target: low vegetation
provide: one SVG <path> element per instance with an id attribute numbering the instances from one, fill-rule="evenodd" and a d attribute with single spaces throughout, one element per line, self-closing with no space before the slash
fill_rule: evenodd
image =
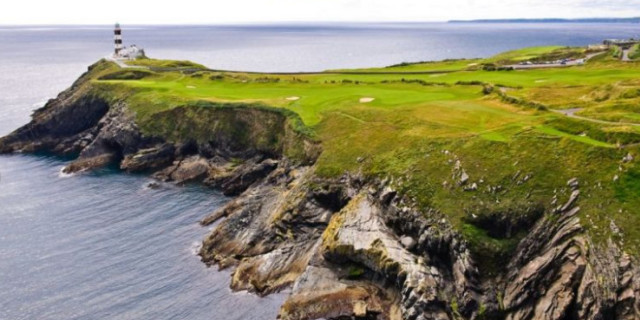
<path id="1" fill-rule="evenodd" d="M 536 47 L 520 49 L 506 52 L 495 56 L 487 60 L 500 64 L 514 64 L 522 62 L 530 61 L 534 63 L 559 60 L 564 59 L 576 59 L 585 58 L 587 50 L 585 48 L 577 47 L 546 46 L 548 47 Z"/>
<path id="2" fill-rule="evenodd" d="M 640 82 L 637 77 L 640 64 L 619 62 L 606 53 L 581 66 L 530 70 L 484 71 L 481 64 L 502 65 L 513 62 L 585 57 L 584 48 L 544 47 L 512 51 L 487 59 L 426 62 L 371 69 L 339 70 L 316 74 L 276 75 L 213 71 L 192 63 L 146 59 L 133 61 L 134 66 L 174 68 L 150 72 L 138 80 L 109 76 L 123 71 L 114 64 L 102 68 L 90 85 L 100 92 L 125 100 L 142 124 L 152 121 L 154 114 L 192 103 L 201 103 L 202 107 L 233 106 L 277 108 L 296 115 L 298 129 L 321 143 L 323 151 L 316 164 L 318 175 L 335 178 L 349 171 L 369 177 L 388 178 L 397 189 L 422 208 L 433 208 L 446 216 L 468 239 L 478 254 L 496 259 L 484 259 L 488 266 L 500 264 L 533 221 L 543 215 L 552 215 L 555 207 L 567 201 L 571 192 L 566 181 L 576 177 L 580 184 L 580 215 L 588 231 L 600 245 L 611 236 L 611 225 L 616 225 L 622 235 L 615 238 L 633 253 L 640 249 L 640 187 L 637 181 L 640 169 L 635 160 L 639 156 L 640 132 Z M 510 232 L 492 230 L 496 224 L 508 228 Z M 197 72 L 185 72 L 182 68 L 198 68 Z"/>
<path id="3" fill-rule="evenodd" d="M 207 69 L 203 65 L 191 62 L 192 61 L 168 60 L 163 60 L 144 58 L 134 60 L 125 62 L 129 65 L 136 66 L 141 66 L 155 68 L 183 68 L 188 69 L 186 68 L 197 69 Z"/>
<path id="4" fill-rule="evenodd" d="M 636 60 L 640 58 L 640 44 L 636 44 L 629 50 L 629 54 L 628 55 L 629 59 L 634 60 Z"/>
<path id="5" fill-rule="evenodd" d="M 120 70 L 110 73 L 104 75 L 98 78 L 100 80 L 139 80 L 152 75 L 152 73 L 148 71 L 142 70 L 126 69 L 124 70 Z"/>

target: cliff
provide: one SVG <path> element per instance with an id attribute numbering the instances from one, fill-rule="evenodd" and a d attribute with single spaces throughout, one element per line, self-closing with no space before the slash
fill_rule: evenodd
<path id="1" fill-rule="evenodd" d="M 508 144 L 499 137 L 451 136 L 452 129 L 430 114 L 427 128 L 421 126 L 423 114 L 405 108 L 401 114 L 363 106 L 338 110 L 310 128 L 299 117 L 307 112 L 271 107 L 255 101 L 214 101 L 207 99 L 154 100 L 149 94 L 164 94 L 164 89 L 149 90 L 116 81 L 140 81 L 139 74 L 112 82 L 116 66 L 103 61 L 92 66 L 73 86 L 35 112 L 31 122 L 0 140 L 0 152 L 44 152 L 78 157 L 64 169 L 74 173 L 113 164 L 128 172 L 146 172 L 159 179 L 180 184 L 194 180 L 217 188 L 236 198 L 201 221 L 204 226 L 217 223 L 199 251 L 204 264 L 233 269 L 231 288 L 265 295 L 292 287 L 280 311 L 279 319 L 630 319 L 640 318 L 640 268 L 632 250 L 633 231 L 607 218 L 603 237 L 596 212 L 610 213 L 616 202 L 633 196 L 632 189 L 613 188 L 623 195 L 609 198 L 608 189 L 589 179 L 601 172 L 580 161 L 576 165 L 566 159 L 600 159 L 593 166 L 628 182 L 626 172 L 633 172 L 631 151 L 612 148 L 608 144 L 621 135 L 605 133 L 600 144 L 590 141 L 542 139 L 528 129 L 515 135 Z M 482 89 L 463 86 L 436 86 L 433 92 L 450 92 L 494 105 L 501 103 L 500 97 L 483 96 Z M 489 111 L 496 118 L 507 112 L 538 119 L 547 115 L 502 105 Z M 244 75 L 223 76 L 233 78 L 234 91 L 248 86 Z M 296 79 L 291 84 L 299 91 L 305 80 Z M 433 107 L 449 108 L 457 106 L 441 102 Z M 522 169 L 512 173 L 507 161 Z M 201 79 L 192 72 L 180 75 Z M 258 83 L 277 81 L 251 78 Z M 458 121 L 459 113 L 447 114 Z M 141 77 L 154 77 L 154 70 Z M 552 162 L 542 156 L 556 157 Z"/>

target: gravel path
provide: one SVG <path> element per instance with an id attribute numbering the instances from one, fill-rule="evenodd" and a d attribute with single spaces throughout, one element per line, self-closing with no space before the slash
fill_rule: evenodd
<path id="1" fill-rule="evenodd" d="M 601 124 L 616 125 L 626 125 L 631 126 L 640 127 L 640 123 L 620 122 L 609 121 L 603 120 L 595 119 L 577 115 L 575 114 L 584 108 L 571 108 L 573 109 L 554 110 L 552 109 L 551 111 L 562 114 L 569 117 L 573 118 L 592 122 Z"/>
<path id="2" fill-rule="evenodd" d="M 629 51 L 631 50 L 627 49 L 625 50 L 623 50 L 623 52 L 621 60 L 624 61 L 631 61 L 629 57 Z"/>

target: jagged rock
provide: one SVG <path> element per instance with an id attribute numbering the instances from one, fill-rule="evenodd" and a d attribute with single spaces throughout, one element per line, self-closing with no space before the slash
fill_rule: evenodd
<path id="1" fill-rule="evenodd" d="M 611 230 L 613 235 L 618 236 L 620 236 L 622 234 L 620 229 L 615 223 L 612 219 L 610 222 L 610 230 Z"/>
<path id="2" fill-rule="evenodd" d="M 160 184 L 156 182 L 152 182 L 147 184 L 147 187 L 151 189 L 158 189 L 160 188 Z"/>
<path id="3" fill-rule="evenodd" d="M 567 186 L 568 186 L 573 190 L 574 190 L 578 189 L 579 185 L 579 182 L 577 178 L 573 178 L 567 181 Z"/>
<path id="4" fill-rule="evenodd" d="M 478 190 L 478 186 L 475 182 L 470 185 L 464 188 L 465 191 L 474 191 Z"/>
<path id="5" fill-rule="evenodd" d="M 559 212 L 566 212 L 574 206 L 580 194 L 580 191 L 576 189 L 571 193 L 570 197 L 566 203 L 562 206 L 560 208 L 558 211 Z"/>
<path id="6" fill-rule="evenodd" d="M 204 179 L 212 168 L 208 160 L 198 155 L 195 155 L 182 160 L 177 161 L 171 166 L 154 174 L 154 177 L 163 181 L 172 181 L 177 184 L 181 184 L 192 181 L 198 181 Z"/>
<path id="7" fill-rule="evenodd" d="M 519 170 L 512 176 L 512 181 L 514 181 L 518 180 L 518 179 L 520 176 L 522 172 L 523 171 Z M 518 163 L 514 164 L 514 167 L 516 164 Z"/>
<path id="8" fill-rule="evenodd" d="M 406 236 L 400 238 L 400 241 L 405 248 L 409 250 L 413 249 L 415 247 L 416 243 L 416 242 L 413 238 Z"/>
<path id="9" fill-rule="evenodd" d="M 129 172 L 138 172 L 162 168 L 168 165 L 173 161 L 175 148 L 170 144 L 163 144 L 163 145 L 151 148 L 139 150 L 138 152 L 126 156 L 120 164 L 120 168 Z"/>
<path id="10" fill-rule="evenodd" d="M 67 173 L 75 173 L 90 170 L 95 168 L 99 168 L 104 167 L 111 163 L 114 163 L 118 158 L 116 153 L 103 153 L 103 154 L 76 160 L 70 164 L 63 168 L 62 172 Z"/>
<path id="11" fill-rule="evenodd" d="M 385 320 L 402 320 L 398 303 L 398 295 L 392 290 L 387 290 L 382 286 L 370 280 L 350 281 L 341 277 L 341 270 L 323 260 L 321 257 L 316 257 L 296 281 L 290 295 L 281 308 L 277 319 L 286 320 L 317 319 L 349 319 L 364 312 L 365 316 L 359 319 L 367 319 L 366 316 L 372 316 L 368 319 Z"/>
<path id="12" fill-rule="evenodd" d="M 222 267 L 237 265 L 231 287 L 253 291 L 264 294 L 279 290 L 291 284 L 303 271 L 314 252 L 313 247 L 318 240 L 322 231 L 319 227 L 328 223 L 330 213 L 322 204 L 310 202 L 313 197 L 309 192 L 306 184 L 311 176 L 311 170 L 307 168 L 290 169 L 285 168 L 272 172 L 262 183 L 247 191 L 204 222 L 211 223 L 223 216 L 227 216 L 206 239 L 200 252 L 203 261 L 210 265 L 216 264 Z"/>
<path id="13" fill-rule="evenodd" d="M 455 291 L 453 287 L 448 287 L 443 278 L 443 274 L 437 267 L 419 262 L 414 255 L 401 246 L 399 242 L 381 218 L 383 214 L 380 207 L 369 200 L 366 196 L 360 195 L 353 200 L 340 214 L 333 217 L 331 222 L 324 234 L 322 248 L 325 259 L 336 262 L 347 260 L 359 263 L 378 274 L 390 279 L 396 279 L 396 284 L 402 295 L 401 308 L 404 319 L 418 319 L 422 317 L 430 319 L 449 319 L 445 302 L 441 300 L 439 292 Z"/>
<path id="14" fill-rule="evenodd" d="M 461 186 L 467 183 L 469 179 L 470 178 L 468 174 L 463 170 L 460 176 L 459 182 Z"/>
<path id="15" fill-rule="evenodd" d="M 81 152 L 78 159 L 64 169 L 65 172 L 72 172 L 89 170 L 101 167 L 111 163 L 117 163 L 125 156 L 135 153 L 144 143 L 141 135 L 134 120 L 134 116 L 131 112 L 127 110 L 124 104 L 120 103 L 111 107 L 107 113 L 98 123 L 99 130 L 97 135 L 93 141 L 85 148 Z"/>
<path id="16" fill-rule="evenodd" d="M 7 136 L 0 139 L 0 153 L 4 153 L 20 151 L 27 152 L 47 151 L 56 149 L 63 141 L 67 141 L 57 150 L 62 151 L 70 148 L 76 140 L 83 138 L 87 132 L 92 130 L 109 110 L 109 104 L 102 98 L 96 95 L 88 94 L 76 95 L 76 90 L 89 78 L 86 73 L 70 88 L 60 93 L 56 99 L 49 100 L 44 106 L 34 112 L 30 123 L 16 130 Z M 91 70 L 95 65 L 88 68 Z"/>
<path id="17" fill-rule="evenodd" d="M 267 159 L 258 163 L 251 161 L 243 164 L 233 171 L 230 176 L 219 182 L 219 185 L 227 196 L 231 196 L 240 194 L 253 184 L 267 176 L 267 174 L 276 168 L 278 164 L 278 161 L 271 159 Z"/>
<path id="18" fill-rule="evenodd" d="M 397 192 L 389 187 L 387 185 L 381 193 L 380 198 L 381 203 L 385 204 L 386 205 L 390 204 L 390 203 L 397 194 Z"/>
<path id="19" fill-rule="evenodd" d="M 359 317 L 361 318 L 366 316 L 367 312 L 367 306 L 366 302 L 362 301 L 357 301 L 354 306 L 353 312 L 355 317 Z"/>
<path id="20" fill-rule="evenodd" d="M 579 235 L 582 230 L 578 220 L 575 216 L 576 211 L 562 217 L 558 223 L 554 223 L 549 220 L 543 220 L 534 230 L 531 234 L 522 241 L 517 250 L 517 254 L 510 264 L 507 270 L 511 270 L 507 279 L 503 302 L 504 307 L 507 312 L 507 319 L 562 319 L 566 317 L 571 317 L 570 312 L 576 298 L 575 292 L 579 285 L 586 268 L 587 261 L 584 256 L 588 247 L 585 239 Z"/>

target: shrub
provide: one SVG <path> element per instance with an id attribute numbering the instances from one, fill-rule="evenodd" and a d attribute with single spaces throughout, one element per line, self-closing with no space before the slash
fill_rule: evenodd
<path id="1" fill-rule="evenodd" d="M 640 134 L 635 132 L 625 131 L 605 131 L 600 125 L 581 120 L 564 117 L 562 118 L 556 118 L 545 123 L 561 131 L 576 135 L 584 134 L 591 138 L 613 144 L 622 144 L 622 145 L 640 142 Z"/>
<path id="2" fill-rule="evenodd" d="M 139 80 L 152 75 L 152 73 L 147 71 L 139 70 L 128 70 L 124 69 L 126 70 L 121 70 L 111 73 L 102 76 L 97 79 L 101 80 Z"/>

